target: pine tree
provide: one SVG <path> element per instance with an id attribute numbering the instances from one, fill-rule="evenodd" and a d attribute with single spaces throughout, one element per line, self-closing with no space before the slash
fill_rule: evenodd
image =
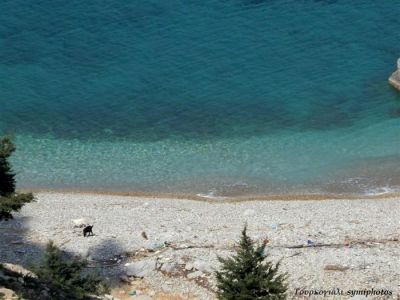
<path id="1" fill-rule="evenodd" d="M 264 254 L 265 244 L 255 245 L 251 238 L 247 234 L 247 226 L 245 226 L 235 255 L 231 257 L 225 258 L 218 257 L 222 266 L 221 270 L 215 273 L 217 281 L 217 293 L 218 299 L 225 300 L 253 300 L 257 299 L 270 300 L 277 300 L 286 299 L 286 293 L 287 287 L 286 282 L 286 274 L 278 274 L 279 262 L 274 266 L 271 262 L 267 261 Z"/>
<path id="2" fill-rule="evenodd" d="M 0 196 L 7 196 L 11 194 L 15 191 L 15 174 L 12 172 L 11 167 L 8 161 L 9 158 L 15 150 L 15 146 L 8 137 L 0 139 Z"/>
<path id="3" fill-rule="evenodd" d="M 15 147 L 10 138 L 6 137 L 0 139 L 0 220 L 7 220 L 12 218 L 12 212 L 20 210 L 24 204 L 31 202 L 34 199 L 32 194 L 19 194 L 15 192 L 15 174 L 12 170 L 9 162 L 9 158 L 15 150 Z"/>
<path id="4" fill-rule="evenodd" d="M 65 293 L 70 295 L 70 299 L 87 299 L 88 294 L 98 294 L 108 292 L 108 288 L 101 278 L 98 273 L 88 273 L 84 270 L 87 266 L 87 261 L 79 258 L 72 258 L 68 257 L 50 241 L 46 246 L 44 258 L 39 266 L 33 267 L 33 270 L 42 281 L 46 282 L 50 285 L 57 288 Z"/>

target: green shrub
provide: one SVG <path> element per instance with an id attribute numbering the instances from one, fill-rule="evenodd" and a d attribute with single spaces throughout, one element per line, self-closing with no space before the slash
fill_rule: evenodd
<path id="1" fill-rule="evenodd" d="M 265 244 L 256 245 L 246 233 L 247 229 L 245 226 L 235 255 L 225 259 L 220 257 L 218 258 L 222 265 L 221 270 L 215 273 L 217 281 L 217 293 L 218 299 L 229 300 L 246 300 L 263 299 L 267 300 L 278 299 L 276 300 L 286 299 L 287 284 L 285 283 L 286 279 L 286 274 L 278 274 L 279 263 L 274 266 L 271 262 L 267 261 L 264 254 Z"/>
<path id="2" fill-rule="evenodd" d="M 106 285 L 97 273 L 84 273 L 87 266 L 87 261 L 77 258 L 67 258 L 62 251 L 55 246 L 53 242 L 49 242 L 46 247 L 45 255 L 43 260 L 40 265 L 33 268 L 41 281 L 47 283 L 52 286 L 63 291 L 63 294 L 67 294 L 70 295 L 71 299 L 86 299 L 89 294 L 94 294 L 96 295 L 106 293 L 108 289 Z"/>
<path id="3" fill-rule="evenodd" d="M 15 150 L 16 149 L 10 138 L 6 137 L 0 139 L 0 220 L 7 220 L 12 218 L 12 212 L 20 210 L 24 204 L 28 203 L 34 200 L 33 195 L 29 193 L 27 194 L 21 194 L 15 193 L 15 174 L 12 170 L 9 160 L 10 157 Z"/>

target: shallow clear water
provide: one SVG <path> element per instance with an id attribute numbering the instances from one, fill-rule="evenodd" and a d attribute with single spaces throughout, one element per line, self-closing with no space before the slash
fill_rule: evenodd
<path id="1" fill-rule="evenodd" d="M 0 132 L 15 133 L 18 149 L 14 161 L 20 187 L 118 190 L 144 192 L 199 193 L 211 195 L 229 195 L 308 192 L 313 193 L 380 193 L 400 188 L 400 95 L 386 83 L 400 54 L 400 32 L 397 21 L 400 10 L 400 3 L 383 1 L 288 1 L 238 0 L 174 1 L 93 1 L 14 1 L 3 1 L 0 19 Z"/>

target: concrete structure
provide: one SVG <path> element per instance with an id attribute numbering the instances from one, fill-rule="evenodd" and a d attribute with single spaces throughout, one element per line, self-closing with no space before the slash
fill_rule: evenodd
<path id="1" fill-rule="evenodd" d="M 389 83 L 398 90 L 400 91 L 400 57 L 397 62 L 397 70 L 391 75 L 389 79 Z"/>

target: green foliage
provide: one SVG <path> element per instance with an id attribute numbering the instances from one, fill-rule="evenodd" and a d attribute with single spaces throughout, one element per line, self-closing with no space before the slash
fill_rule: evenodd
<path id="1" fill-rule="evenodd" d="M 32 194 L 28 193 L 26 194 L 15 194 L 11 195 L 8 197 L 0 197 L 0 220 L 5 220 L 12 219 L 12 212 L 20 210 L 24 204 L 28 203 L 34 200 L 34 198 Z"/>
<path id="2" fill-rule="evenodd" d="M 61 290 L 69 295 L 73 299 L 87 299 L 89 294 L 99 294 L 107 292 L 108 288 L 97 273 L 85 273 L 85 269 L 87 266 L 87 261 L 77 258 L 67 258 L 60 249 L 55 246 L 53 242 L 49 242 L 46 247 L 45 257 L 39 266 L 33 268 L 39 279 Z"/>
<path id="3" fill-rule="evenodd" d="M 0 220 L 7 220 L 12 218 L 12 212 L 20 210 L 24 204 L 28 203 L 34 200 L 33 194 L 21 194 L 15 193 L 15 173 L 13 173 L 9 160 L 10 157 L 16 149 L 14 145 L 9 137 L 0 138 Z"/>
<path id="4" fill-rule="evenodd" d="M 9 158 L 15 150 L 15 146 L 14 145 L 9 137 L 5 137 L 0 139 L 0 196 L 7 196 L 15 192 L 15 175 L 12 171 L 8 160 Z"/>
<path id="5" fill-rule="evenodd" d="M 286 293 L 287 287 L 286 282 L 286 274 L 278 274 L 279 263 L 274 266 L 271 262 L 267 261 L 264 254 L 265 244 L 256 245 L 246 233 L 247 227 L 245 226 L 235 255 L 225 259 L 220 257 L 218 258 L 221 263 L 221 270 L 215 273 L 217 281 L 217 293 L 218 299 L 229 300 L 252 300 L 257 299 L 270 300 L 275 299 L 279 300 L 286 299 Z"/>

